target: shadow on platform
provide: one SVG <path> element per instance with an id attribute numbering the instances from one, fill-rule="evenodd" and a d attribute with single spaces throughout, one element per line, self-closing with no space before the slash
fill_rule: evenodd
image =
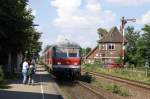
<path id="1" fill-rule="evenodd" d="M 37 93 L 27 92 L 22 92 L 10 91 L 0 90 L 0 98 L 3 99 L 43 99 L 43 97 L 41 93 Z M 49 94 L 44 94 L 44 99 L 64 99 L 61 95 Z"/>
<path id="2" fill-rule="evenodd" d="M 41 85 L 41 79 L 42 81 L 42 85 L 46 85 L 46 83 L 55 83 L 55 82 L 52 78 L 50 74 L 35 74 L 34 77 L 34 86 L 38 86 Z M 22 77 L 18 77 L 18 78 L 6 81 L 5 84 L 1 85 L 0 83 L 0 89 L 8 89 L 12 87 L 8 85 L 13 84 L 19 84 L 17 85 L 22 84 L 22 78 L 23 80 L 22 74 L 17 74 Z"/>

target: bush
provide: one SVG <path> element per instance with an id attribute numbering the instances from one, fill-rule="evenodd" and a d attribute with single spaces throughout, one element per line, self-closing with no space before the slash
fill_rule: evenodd
<path id="1" fill-rule="evenodd" d="M 90 76 L 88 72 L 87 72 L 81 76 L 80 79 L 80 80 L 88 83 L 92 83 L 91 82 L 93 79 L 91 75 Z"/>
<path id="2" fill-rule="evenodd" d="M 3 81 L 4 77 L 4 73 L 1 65 L 0 68 L 0 82 Z"/>
<path id="3" fill-rule="evenodd" d="M 94 65 L 98 65 L 98 66 L 102 64 L 103 63 L 99 60 L 95 60 L 94 63 Z"/>
<path id="4" fill-rule="evenodd" d="M 123 62 L 123 60 L 121 56 L 114 61 L 118 64 L 122 64 Z"/>
<path id="5" fill-rule="evenodd" d="M 112 92 L 117 94 L 118 93 L 122 92 L 121 91 L 119 86 L 115 85 L 113 85 L 112 88 Z"/>
<path id="6" fill-rule="evenodd" d="M 113 93 L 118 94 L 122 96 L 129 96 L 129 94 L 128 90 L 124 89 L 119 86 L 114 84 L 109 84 L 111 85 L 106 86 L 106 90 L 108 90 L 112 92 Z"/>

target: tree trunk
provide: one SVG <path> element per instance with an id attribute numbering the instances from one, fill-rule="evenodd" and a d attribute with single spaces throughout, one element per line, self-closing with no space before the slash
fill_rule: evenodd
<path id="1" fill-rule="evenodd" d="M 8 53 L 8 61 L 7 70 L 5 71 L 10 72 L 11 72 L 11 62 L 12 52 L 10 50 Z"/>
<path id="2" fill-rule="evenodd" d="M 21 70 L 21 64 L 23 60 L 23 56 L 21 52 L 20 52 L 18 53 L 17 54 L 17 72 L 20 72 Z"/>

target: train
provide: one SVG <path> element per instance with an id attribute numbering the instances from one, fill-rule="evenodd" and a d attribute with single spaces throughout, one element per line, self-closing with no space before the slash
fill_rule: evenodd
<path id="1" fill-rule="evenodd" d="M 80 49 L 81 49 L 80 45 L 74 42 L 68 41 L 70 40 L 65 40 L 65 41 L 57 43 L 47 47 L 42 54 L 42 61 L 47 68 L 47 70 L 51 72 L 54 76 L 59 77 L 61 76 L 66 77 L 76 78 L 80 77 L 81 73 L 81 64 Z"/>

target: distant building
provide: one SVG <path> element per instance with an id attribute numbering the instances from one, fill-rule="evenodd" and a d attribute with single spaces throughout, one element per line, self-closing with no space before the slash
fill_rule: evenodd
<path id="1" fill-rule="evenodd" d="M 104 33 L 106 34 L 101 37 L 100 35 L 100 40 L 98 40 L 98 45 L 90 52 L 88 54 L 85 58 L 85 63 L 92 63 L 96 60 L 100 60 L 101 62 L 105 64 L 110 63 L 115 63 L 118 58 L 122 57 L 122 42 L 123 37 L 122 35 L 117 28 L 118 27 L 113 27 L 108 33 Z M 127 41 L 125 38 L 125 43 L 126 45 Z"/>

